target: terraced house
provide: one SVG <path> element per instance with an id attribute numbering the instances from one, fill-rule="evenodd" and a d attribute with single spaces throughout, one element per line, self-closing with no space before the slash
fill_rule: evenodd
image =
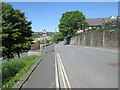
<path id="1" fill-rule="evenodd" d="M 110 23 L 114 23 L 115 24 L 119 19 L 120 21 L 120 16 L 116 17 L 118 18 L 116 20 L 114 16 L 112 16 L 108 18 L 86 18 L 86 20 L 89 24 L 88 28 L 84 30 L 87 31 L 92 31 L 96 29 L 99 29 L 104 28 L 105 24 Z M 80 33 L 84 31 L 82 30 L 78 30 L 77 34 L 78 33 Z"/>

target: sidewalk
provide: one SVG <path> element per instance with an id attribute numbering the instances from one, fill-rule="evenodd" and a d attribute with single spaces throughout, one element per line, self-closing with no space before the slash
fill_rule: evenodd
<path id="1" fill-rule="evenodd" d="M 92 48 L 100 48 L 108 50 L 111 50 L 118 51 L 118 47 L 96 47 L 98 46 Z"/>
<path id="2" fill-rule="evenodd" d="M 115 52 L 118 53 L 119 49 L 118 51 L 118 47 L 101 47 L 99 46 L 89 47 L 86 46 L 84 47 L 91 48 L 99 50 L 111 52 Z"/>
<path id="3" fill-rule="evenodd" d="M 96 46 L 83 46 L 73 45 L 71 46 L 77 47 L 90 48 L 98 50 L 106 51 L 110 52 L 114 52 L 118 53 L 119 50 L 118 47 L 108 47 Z M 67 45 L 70 46 L 72 45 Z"/>
<path id="4" fill-rule="evenodd" d="M 23 86 L 22 88 L 24 89 L 25 88 L 55 88 L 55 65 L 54 67 L 55 63 L 54 52 L 53 53 L 54 46 L 53 45 L 47 48 L 47 52 L 48 52 L 43 59 L 36 69 L 32 74 L 28 80 Z"/>

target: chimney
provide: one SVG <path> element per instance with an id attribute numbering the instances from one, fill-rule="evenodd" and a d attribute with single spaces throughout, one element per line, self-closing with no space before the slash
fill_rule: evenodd
<path id="1" fill-rule="evenodd" d="M 120 16 L 117 16 L 117 20 L 120 21 Z"/>

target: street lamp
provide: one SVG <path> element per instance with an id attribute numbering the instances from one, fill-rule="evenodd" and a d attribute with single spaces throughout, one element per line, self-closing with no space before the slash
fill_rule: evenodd
<path id="1" fill-rule="evenodd" d="M 84 24 L 82 22 L 82 29 L 85 34 Z"/>

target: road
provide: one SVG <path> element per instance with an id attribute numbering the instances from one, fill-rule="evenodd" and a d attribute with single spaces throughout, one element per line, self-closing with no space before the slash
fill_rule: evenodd
<path id="1" fill-rule="evenodd" d="M 59 42 L 61 43 L 55 45 L 51 45 L 47 47 L 47 54 L 43 60 L 41 62 L 28 80 L 24 85 L 23 88 L 65 88 L 118 88 L 118 66 L 110 65 L 117 62 L 118 62 L 118 52 L 113 49 L 107 49 L 98 47 L 94 48 L 88 47 L 79 46 L 69 45 L 64 45 L 63 42 Z"/>
<path id="2" fill-rule="evenodd" d="M 118 62 L 118 55 L 117 51 L 113 51 L 113 49 L 109 50 L 105 50 L 105 48 L 102 49 L 98 48 L 93 48 L 80 46 L 68 45 L 63 45 L 63 43 L 60 43 L 56 45 L 56 51 L 58 52 L 59 56 L 58 58 L 60 58 L 64 67 L 65 71 L 66 74 L 68 79 L 68 83 L 69 83 L 71 88 L 118 88 L 118 66 L 114 66 L 110 64 L 114 63 Z"/>

